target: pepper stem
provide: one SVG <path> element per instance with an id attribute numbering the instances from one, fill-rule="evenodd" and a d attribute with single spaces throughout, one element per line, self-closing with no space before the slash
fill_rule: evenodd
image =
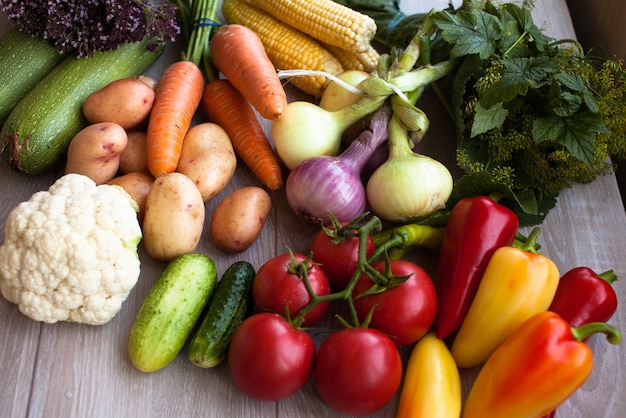
<path id="1" fill-rule="evenodd" d="M 608 283 L 611 284 L 618 280 L 618 277 L 614 270 L 611 269 L 597 275 L 602 279 L 604 280 Z"/>
<path id="2" fill-rule="evenodd" d="M 537 248 L 538 248 L 537 240 L 539 236 L 541 231 L 540 227 L 533 228 L 528 236 L 524 242 L 521 242 L 516 240 L 514 245 L 521 250 L 537 254 L 538 252 Z"/>
<path id="3" fill-rule="evenodd" d="M 605 334 L 608 342 L 616 345 L 621 344 L 622 340 L 621 332 L 615 327 L 609 324 L 602 322 L 592 322 L 571 329 L 572 334 L 574 339 L 578 341 L 583 341 L 590 336 L 595 333 L 601 332 Z"/>

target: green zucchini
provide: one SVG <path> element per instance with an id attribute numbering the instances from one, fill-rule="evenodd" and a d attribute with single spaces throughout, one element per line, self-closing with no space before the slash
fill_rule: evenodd
<path id="1" fill-rule="evenodd" d="M 0 97 L 0 127 L 4 122 L 13 108 L 36 84 L 41 79 L 63 60 L 65 56 L 59 53 L 57 49 L 47 41 L 41 38 L 34 37 L 14 27 L 0 39 Z"/>
<path id="2" fill-rule="evenodd" d="M 129 356 L 133 365 L 139 370 L 145 372 L 152 372 L 162 369 L 174 359 L 183 347 L 216 287 L 217 275 L 215 264 L 209 257 L 199 253 L 190 253 L 178 257 L 169 263 L 148 293 L 131 329 L 128 345 Z"/>
<path id="3" fill-rule="evenodd" d="M 82 104 L 88 95 L 117 79 L 139 75 L 149 67 L 158 57 L 163 50 L 149 51 L 146 47 L 148 41 L 124 44 L 115 50 L 96 53 L 88 58 L 67 57 L 40 81 L 35 86 L 11 111 L 0 132 L 0 150 L 4 144 L 3 156 L 12 168 L 31 174 L 39 174 L 51 169 L 65 153 L 72 138 L 87 124 L 82 112 Z"/>
<path id="4" fill-rule="evenodd" d="M 252 289 L 252 283 L 256 272 L 250 263 L 243 261 L 238 261 L 229 267 L 218 283 L 214 294 L 211 299 L 201 322 L 190 341 L 187 351 L 187 356 L 192 363 L 199 367 L 208 368 L 216 366 L 226 358 L 229 344 L 236 329 L 247 315 L 253 306 Z"/>

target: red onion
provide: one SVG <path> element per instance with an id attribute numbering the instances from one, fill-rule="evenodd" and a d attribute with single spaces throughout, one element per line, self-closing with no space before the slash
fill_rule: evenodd
<path id="1" fill-rule="evenodd" d="M 375 113 L 370 124 L 370 130 L 365 130 L 354 140 L 350 144 L 346 150 L 337 156 L 322 156 L 310 158 L 297 165 L 289 174 L 286 181 L 286 197 L 291 208 L 299 215 L 316 222 L 322 221 L 325 226 L 330 223 L 329 213 L 333 214 L 340 222 L 347 222 L 362 214 L 366 207 L 366 196 L 364 184 L 361 180 L 361 171 L 368 160 L 374 153 L 379 146 L 387 140 L 387 128 L 390 112 L 388 106 L 384 106 Z"/>

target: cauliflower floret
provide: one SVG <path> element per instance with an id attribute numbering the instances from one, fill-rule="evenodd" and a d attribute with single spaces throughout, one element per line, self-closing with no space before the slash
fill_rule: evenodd
<path id="1" fill-rule="evenodd" d="M 116 315 L 139 278 L 140 261 L 136 250 L 143 235 L 135 212 L 139 209 L 133 199 L 119 186 L 97 185 L 88 177 L 77 174 L 67 174 L 56 181 L 48 190 L 35 193 L 28 201 L 20 203 L 9 215 L 5 229 L 4 241 L 0 248 L 0 291 L 6 299 L 18 305 L 21 312 L 35 320 L 50 323 L 65 321 L 99 325 L 105 324 Z"/>

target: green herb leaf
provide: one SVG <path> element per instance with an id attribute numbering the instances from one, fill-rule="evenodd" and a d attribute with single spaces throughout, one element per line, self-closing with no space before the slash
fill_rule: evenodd
<path id="1" fill-rule="evenodd" d="M 502 7 L 504 11 L 510 14 L 516 21 L 521 29 L 526 33 L 536 49 L 541 52 L 543 52 L 548 44 L 553 40 L 553 38 L 546 36 L 534 23 L 531 12 L 528 8 L 522 8 L 513 3 L 505 3 Z"/>
<path id="2" fill-rule="evenodd" d="M 596 140 L 598 133 L 609 133 L 600 115 L 586 111 L 580 111 L 570 117 L 560 117 L 553 115 L 536 119 L 533 124 L 533 128 L 532 132 L 535 143 L 550 142 L 564 146 L 571 155 L 583 162 L 589 167 L 593 167 L 596 160 L 595 153 L 597 145 Z"/>
<path id="3" fill-rule="evenodd" d="M 483 106 L 490 107 L 499 102 L 509 102 L 519 95 L 524 96 L 527 94 L 529 88 L 537 88 L 543 84 L 546 80 L 547 75 L 558 71 L 556 65 L 547 57 L 522 57 L 503 60 L 504 69 L 504 73 L 499 81 L 492 86 L 483 96 L 481 100 Z"/>
<path id="4" fill-rule="evenodd" d="M 448 42 L 454 45 L 450 53 L 450 57 L 454 58 L 466 55 L 478 54 L 481 59 L 486 59 L 490 57 L 496 49 L 497 43 L 501 36 L 502 32 L 502 26 L 497 17 L 483 11 L 472 9 L 470 12 L 460 11 L 455 15 L 445 11 L 437 13 L 433 15 L 433 20 L 438 27 L 444 31 L 442 37 Z"/>
<path id="5" fill-rule="evenodd" d="M 499 43 L 498 49 L 499 55 L 506 55 L 507 58 L 514 58 L 518 57 L 529 56 L 530 52 L 525 43 L 520 41 L 526 35 L 518 20 L 505 9 L 503 9 L 499 15 L 501 23 L 503 27 L 503 33 Z"/>
<path id="6" fill-rule="evenodd" d="M 455 181 L 455 186 L 446 206 L 451 209 L 462 198 L 482 195 L 487 196 L 493 193 L 499 193 L 502 197 L 499 202 L 511 208 L 519 218 L 520 226 L 528 226 L 540 224 L 545 218 L 548 212 L 557 205 L 557 196 L 547 195 L 538 198 L 532 189 L 512 189 L 497 181 L 486 171 L 479 172 L 465 174 Z"/>
<path id="7" fill-rule="evenodd" d="M 471 132 L 471 138 L 495 128 L 500 128 L 506 119 L 509 110 L 503 108 L 502 103 L 499 103 L 487 109 L 482 106 L 480 102 L 476 105 L 476 111 L 472 125 Z"/>
<path id="8" fill-rule="evenodd" d="M 599 108 L 593 96 L 593 93 L 587 86 L 580 75 L 576 74 L 560 73 L 555 76 L 555 80 L 568 88 L 573 91 L 581 93 L 588 110 L 595 113 L 599 112 Z"/>
<path id="9" fill-rule="evenodd" d="M 579 111 L 582 103 L 581 97 L 573 94 L 567 91 L 560 94 L 553 102 L 553 110 L 556 115 L 562 117 L 566 117 L 570 116 Z"/>

